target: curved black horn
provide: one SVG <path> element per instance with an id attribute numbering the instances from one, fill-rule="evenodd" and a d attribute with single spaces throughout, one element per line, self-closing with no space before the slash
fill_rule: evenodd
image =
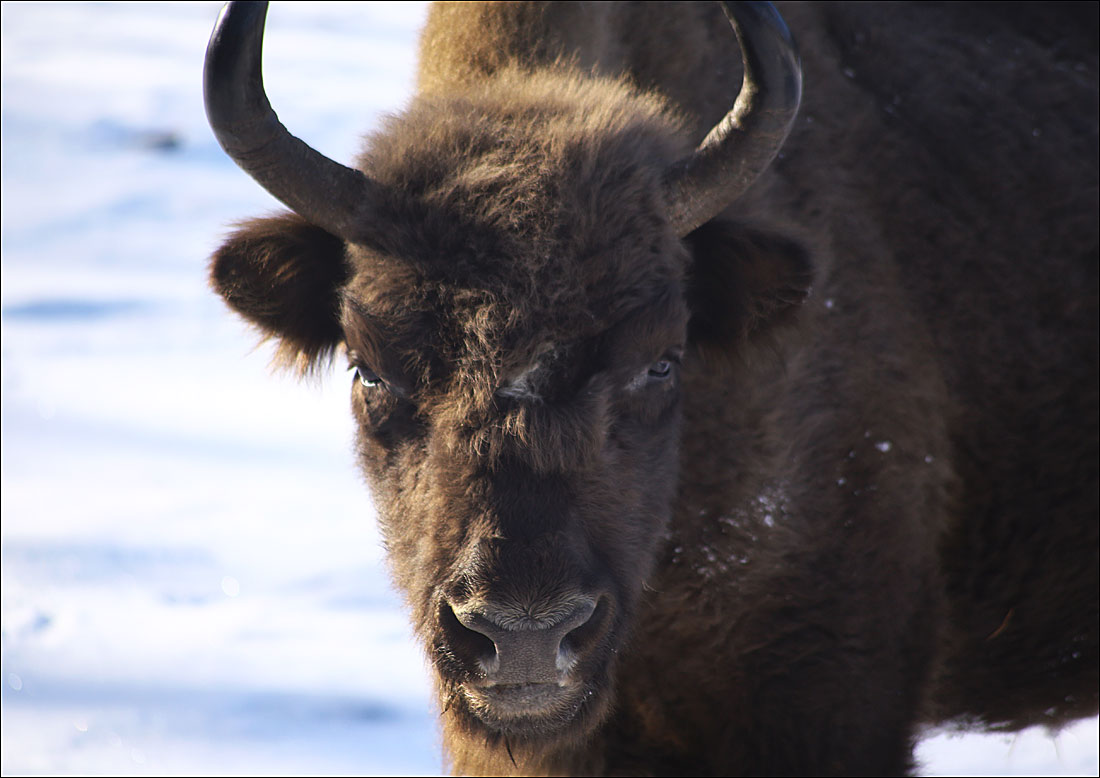
<path id="1" fill-rule="evenodd" d="M 363 234 L 362 214 L 369 212 L 369 203 L 376 185 L 361 172 L 344 166 L 324 156 L 291 134 L 279 121 L 266 96 L 261 73 L 262 44 L 267 2 L 228 2 L 222 10 L 208 44 L 204 70 L 204 98 L 208 120 L 221 146 L 237 164 L 274 196 L 310 222 L 346 240 L 354 241 Z"/>
<path id="2" fill-rule="evenodd" d="M 679 235 L 684 236 L 715 216 L 742 194 L 773 160 L 784 142 L 799 108 L 802 77 L 800 57 L 784 21 L 770 2 L 722 2 L 722 6 L 740 43 L 744 68 L 743 83 L 734 107 L 709 133 L 693 154 L 672 166 L 666 178 L 670 205 L 669 218 Z"/>

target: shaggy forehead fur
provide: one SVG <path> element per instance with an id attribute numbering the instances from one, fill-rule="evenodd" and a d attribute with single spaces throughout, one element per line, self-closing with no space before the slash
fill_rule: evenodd
<path id="1" fill-rule="evenodd" d="M 668 227 L 661 175 L 670 164 L 687 153 L 679 121 L 659 99 L 619 82 L 575 77 L 565 67 L 545 74 L 506 71 L 459 94 L 419 96 L 406 112 L 390 119 L 369 141 L 359 164 L 387 193 L 370 218 L 379 226 L 373 244 L 349 248 L 352 278 L 345 292 L 345 322 L 350 348 L 387 351 L 374 357 L 412 386 L 444 388 L 458 379 L 465 388 L 480 387 L 483 399 L 534 366 L 586 343 L 615 324 L 656 305 L 676 307 L 687 257 L 676 234 Z M 674 326 L 683 327 L 682 316 L 673 316 Z"/>

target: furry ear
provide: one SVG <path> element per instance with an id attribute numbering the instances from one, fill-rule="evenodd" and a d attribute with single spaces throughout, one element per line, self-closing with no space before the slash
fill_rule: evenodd
<path id="1" fill-rule="evenodd" d="M 798 242 L 785 236 L 723 220 L 711 220 L 685 238 L 693 256 L 693 264 L 688 284 L 687 300 L 692 313 L 689 325 L 689 342 L 706 357 L 722 360 L 745 357 L 745 348 L 795 321 L 798 309 L 809 295 L 814 274 L 809 252 Z"/>
<path id="2" fill-rule="evenodd" d="M 339 293 L 348 277 L 344 242 L 292 212 L 243 222 L 212 256 L 210 277 L 212 285 L 232 309 L 260 328 L 266 338 L 276 338 L 280 341 L 276 359 L 281 366 L 294 367 L 303 374 L 320 361 L 331 356 L 333 350 L 343 337 L 339 316 Z"/>

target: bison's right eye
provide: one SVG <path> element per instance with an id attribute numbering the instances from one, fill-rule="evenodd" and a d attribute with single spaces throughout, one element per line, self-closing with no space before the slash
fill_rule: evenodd
<path id="1" fill-rule="evenodd" d="M 400 383 L 392 383 L 367 365 L 364 359 L 353 352 L 349 352 L 349 371 L 354 370 L 354 381 L 352 385 L 352 407 L 360 426 L 360 432 L 364 439 L 387 449 L 421 435 L 423 430 L 417 411 L 417 407 L 410 397 L 410 391 Z"/>
<path id="2" fill-rule="evenodd" d="M 356 376 L 356 380 L 365 387 L 372 388 L 383 386 L 384 382 L 378 375 L 368 368 L 360 366 L 355 366 Z"/>
<path id="3" fill-rule="evenodd" d="M 363 361 L 355 351 L 350 351 L 348 355 L 349 357 L 349 370 L 355 370 L 355 379 L 363 386 L 367 388 L 385 387 L 385 381 L 374 371 L 365 365 Z"/>

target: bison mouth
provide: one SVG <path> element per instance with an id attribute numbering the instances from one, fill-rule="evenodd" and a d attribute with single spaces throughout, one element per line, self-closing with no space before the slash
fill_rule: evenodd
<path id="1" fill-rule="evenodd" d="M 469 709 L 484 725 L 503 734 L 545 737 L 569 728 L 586 702 L 595 695 L 595 689 L 583 682 L 563 683 L 491 684 L 468 682 L 461 685 L 462 694 Z"/>
<path id="2" fill-rule="evenodd" d="M 544 745 L 566 742 L 591 730 L 602 722 L 610 706 L 606 671 L 597 676 L 559 684 L 544 683 L 487 685 L 480 681 L 472 680 L 457 685 L 457 691 L 452 695 L 449 710 L 470 734 L 479 733 L 491 743 L 501 736 L 514 746 L 537 742 Z"/>

